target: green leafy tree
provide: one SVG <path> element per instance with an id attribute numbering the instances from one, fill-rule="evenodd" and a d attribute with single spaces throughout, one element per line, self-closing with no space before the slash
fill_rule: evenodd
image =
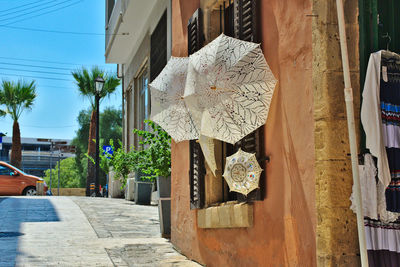
<path id="1" fill-rule="evenodd" d="M 36 86 L 35 81 L 28 82 L 21 80 L 17 82 L 3 80 L 0 89 L 0 104 L 5 106 L 6 109 L 1 111 L 0 114 L 1 115 L 9 114 L 13 120 L 13 127 L 11 155 L 10 163 L 15 166 L 19 168 L 21 167 L 22 154 L 21 151 L 21 137 L 19 125 L 18 121 L 24 110 L 29 110 L 32 108 L 34 101 L 36 97 Z"/>
<path id="2" fill-rule="evenodd" d="M 88 142 L 90 123 L 91 110 L 81 110 L 77 119 L 80 128 L 76 131 L 76 136 L 71 143 L 76 147 L 76 157 L 75 155 L 76 166 L 79 172 L 82 185 L 82 187 L 85 187 L 86 181 L 88 158 L 84 155 L 87 154 L 86 150 L 88 146 Z M 119 148 L 122 135 L 122 111 L 119 109 L 108 107 L 100 114 L 100 147 L 102 147 L 102 143 L 107 144 L 112 140 L 115 145 L 115 149 Z M 102 171 L 99 178 L 101 184 L 106 184 L 106 172 Z M 100 151 L 100 160 L 102 155 Z"/>
<path id="3" fill-rule="evenodd" d="M 91 105 L 91 112 L 89 128 L 88 145 L 87 150 L 87 154 L 94 158 L 95 155 L 96 147 L 94 142 L 95 136 L 96 123 L 95 100 L 96 91 L 95 80 L 98 77 L 102 77 L 105 82 L 102 90 L 100 93 L 101 101 L 105 97 L 111 95 L 116 89 L 116 87 L 120 85 L 120 81 L 115 74 L 106 74 L 105 71 L 96 66 L 89 71 L 87 68 L 83 67 L 80 69 L 72 72 L 72 76 L 74 77 L 78 89 L 82 95 L 88 98 Z M 86 195 L 88 196 L 90 192 L 89 187 L 90 183 L 94 182 L 94 177 L 95 171 L 94 166 L 88 158 L 88 163 L 86 183 Z"/>
<path id="4" fill-rule="evenodd" d="M 52 183 L 56 188 L 57 184 L 59 165 L 60 163 L 60 187 L 63 188 L 77 188 L 81 187 L 80 175 L 76 166 L 76 164 L 75 160 L 72 156 L 71 158 L 67 158 L 62 160 L 58 162 L 57 163 L 54 169 L 49 169 L 45 171 L 45 176 L 44 178 L 47 184 L 50 184 L 50 170 L 52 174 L 53 183 Z"/>

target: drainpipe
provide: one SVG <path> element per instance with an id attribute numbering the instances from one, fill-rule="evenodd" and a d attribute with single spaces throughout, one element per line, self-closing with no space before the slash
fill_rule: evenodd
<path id="1" fill-rule="evenodd" d="M 348 56 L 347 43 L 345 28 L 345 24 L 343 4 L 342 0 L 336 0 L 338 19 L 340 41 L 342 60 L 344 80 L 345 89 L 344 90 L 346 107 L 348 127 L 351 156 L 353 180 L 355 191 L 355 196 L 357 220 L 360 254 L 362 267 L 368 267 L 368 261 L 365 237 L 363 212 L 362 205 L 358 164 L 358 156 L 356 136 L 353 100 L 353 91 L 351 85 Z"/>

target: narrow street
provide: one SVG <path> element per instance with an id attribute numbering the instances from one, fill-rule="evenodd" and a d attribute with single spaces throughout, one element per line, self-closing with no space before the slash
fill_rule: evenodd
<path id="1" fill-rule="evenodd" d="M 160 237 L 157 206 L 142 206 L 120 199 L 73 197 L 0 197 L 0 267 L 13 266 L 200 266 L 176 252 L 168 240 Z"/>

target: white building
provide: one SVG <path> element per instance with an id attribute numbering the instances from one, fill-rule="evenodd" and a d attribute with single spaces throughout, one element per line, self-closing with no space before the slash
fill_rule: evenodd
<path id="1" fill-rule="evenodd" d="M 135 128 L 143 128 L 143 120 L 150 118 L 150 95 L 148 85 L 160 72 L 167 62 L 171 54 L 171 0 L 106 0 L 106 34 L 105 53 L 106 63 L 111 63 L 118 64 L 118 76 L 122 78 L 123 98 L 123 142 L 126 147 L 137 145 L 137 140 L 135 140 L 132 131 Z"/>

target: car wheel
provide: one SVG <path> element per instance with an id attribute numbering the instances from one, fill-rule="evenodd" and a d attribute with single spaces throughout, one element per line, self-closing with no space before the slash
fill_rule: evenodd
<path id="1" fill-rule="evenodd" d="M 35 188 L 31 187 L 27 188 L 24 190 L 23 195 L 28 196 L 36 196 L 37 194 L 37 192 Z"/>

